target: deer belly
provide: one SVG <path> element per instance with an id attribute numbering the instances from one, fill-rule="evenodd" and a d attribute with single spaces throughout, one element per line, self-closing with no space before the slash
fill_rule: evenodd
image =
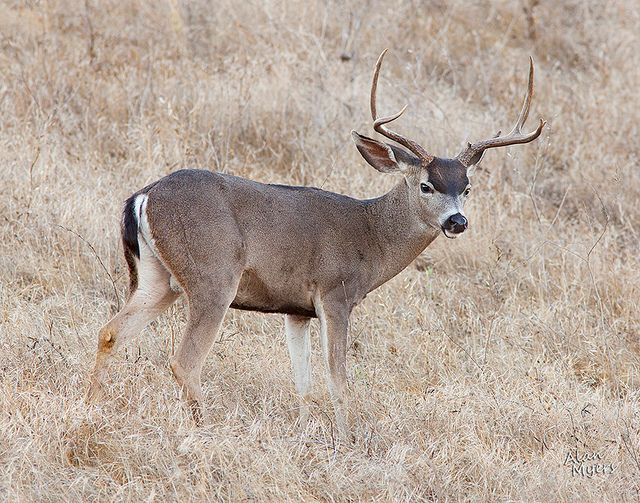
<path id="1" fill-rule="evenodd" d="M 253 270 L 245 270 L 240 280 L 236 296 L 230 307 L 238 309 L 270 313 L 280 313 L 312 317 L 317 317 L 311 300 L 311 296 L 309 291 L 301 286 L 293 284 L 285 277 L 277 281 L 266 281 Z"/>

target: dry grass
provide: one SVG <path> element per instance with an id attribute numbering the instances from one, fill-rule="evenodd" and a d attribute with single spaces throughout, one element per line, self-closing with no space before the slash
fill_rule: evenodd
<path id="1" fill-rule="evenodd" d="M 624 501 L 640 499 L 640 434 L 639 425 L 640 171 L 638 165 L 640 54 L 637 50 L 638 11 L 636 2 L 533 1 L 473 2 L 282 2 L 140 2 L 52 1 L 3 2 L 0 12 L 0 218 L 0 499 L 13 501 L 194 500 L 433 500 Z M 470 231 L 455 243 L 439 238 L 412 266 L 372 295 L 354 312 L 349 357 L 356 445 L 335 449 L 330 420 L 332 412 L 318 367 L 313 421 L 304 432 L 294 426 L 296 404 L 279 317 L 231 311 L 203 375 L 211 414 L 209 425 L 197 430 L 179 399 L 166 361 L 183 328 L 185 313 L 180 304 L 151 326 L 113 367 L 110 398 L 98 407 L 84 405 L 83 392 L 99 329 L 124 297 L 126 277 L 117 228 L 122 201 L 137 188 L 180 167 L 200 166 L 266 181 L 314 185 L 360 197 L 378 196 L 395 181 L 366 166 L 349 140 L 351 128 L 369 135 L 367 95 L 372 64 L 383 47 L 391 47 L 381 84 L 381 110 L 394 111 L 406 101 L 411 107 L 397 128 L 411 133 L 439 155 L 454 154 L 466 139 L 477 139 L 507 127 L 515 117 L 525 80 L 527 55 L 534 54 L 538 69 L 533 113 L 550 121 L 542 139 L 529 146 L 489 152 L 475 179 Z M 615 473 L 588 477 L 573 476 L 565 455 L 573 450 L 600 453 Z"/>

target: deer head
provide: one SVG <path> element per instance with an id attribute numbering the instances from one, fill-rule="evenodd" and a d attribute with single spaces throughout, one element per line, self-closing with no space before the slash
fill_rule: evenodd
<path id="1" fill-rule="evenodd" d="M 464 204 L 470 193 L 469 169 L 479 163 L 486 149 L 530 142 L 539 137 L 546 122 L 541 119 L 537 129 L 524 135 L 521 130 L 528 116 L 533 92 L 534 65 L 530 57 L 528 88 L 520 114 L 514 127 L 510 133 L 502 137 L 499 131 L 496 137 L 474 143 L 469 143 L 465 150 L 452 159 L 437 157 L 429 153 L 419 144 L 389 129 L 386 125 L 401 116 L 406 109 L 406 105 L 396 114 L 378 118 L 376 108 L 376 95 L 378 78 L 382 61 L 387 51 L 386 48 L 379 57 L 375 67 L 371 89 L 370 104 L 374 130 L 401 146 L 382 142 L 359 134 L 352 130 L 352 136 L 358 150 L 367 162 L 377 170 L 384 173 L 399 173 L 404 176 L 412 206 L 426 225 L 440 230 L 449 238 L 454 238 L 466 230 L 468 222 L 463 210 Z"/>

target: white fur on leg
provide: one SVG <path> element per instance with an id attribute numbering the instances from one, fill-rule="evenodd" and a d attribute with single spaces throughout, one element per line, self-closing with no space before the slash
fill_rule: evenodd
<path id="1" fill-rule="evenodd" d="M 164 266 L 156 256 L 152 249 L 145 240 L 139 239 L 140 259 L 138 265 L 138 286 L 137 288 L 140 292 L 139 296 L 144 296 L 154 298 L 160 298 L 165 295 L 170 286 L 170 274 Z"/>
<path id="2" fill-rule="evenodd" d="M 308 418 L 308 406 L 306 399 L 311 389 L 311 372 L 310 359 L 311 355 L 310 336 L 310 318 L 287 315 L 285 317 L 285 333 L 294 376 L 294 380 L 297 391 L 301 398 L 300 417 L 300 421 L 304 424 Z"/>

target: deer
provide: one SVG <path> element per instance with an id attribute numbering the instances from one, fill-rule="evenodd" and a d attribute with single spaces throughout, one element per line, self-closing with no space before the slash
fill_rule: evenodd
<path id="1" fill-rule="evenodd" d="M 349 320 L 353 309 L 370 293 L 400 273 L 441 234 L 453 240 L 469 227 L 463 207 L 471 191 L 469 175 L 488 149 L 532 142 L 539 137 L 546 123 L 542 118 L 534 132 L 522 133 L 533 95 L 534 65 L 530 57 L 528 86 L 521 110 L 512 132 L 467 145 L 455 158 L 436 157 L 416 142 L 390 129 L 387 125 L 405 113 L 406 105 L 396 114 L 378 118 L 376 100 L 378 78 L 386 50 L 381 53 L 375 65 L 370 93 L 370 108 L 374 130 L 393 144 L 351 132 L 356 148 L 367 163 L 381 173 L 399 175 L 397 184 L 383 196 L 362 200 L 312 187 L 267 184 L 208 170 L 187 169 L 174 172 L 132 194 L 124 205 L 121 227 L 121 237 L 130 280 L 128 300 L 122 309 L 99 331 L 96 356 L 88 393 L 89 401 L 102 397 L 110 359 L 182 295 L 186 296 L 189 322 L 175 354 L 170 358 L 170 368 L 197 425 L 202 424 L 205 404 L 200 375 L 228 308 L 284 315 L 284 329 L 299 405 L 299 422 L 308 421 L 311 380 L 310 320 L 317 318 L 320 324 L 320 339 L 327 385 L 340 438 L 349 435 L 347 367 L 346 363 Z"/>

